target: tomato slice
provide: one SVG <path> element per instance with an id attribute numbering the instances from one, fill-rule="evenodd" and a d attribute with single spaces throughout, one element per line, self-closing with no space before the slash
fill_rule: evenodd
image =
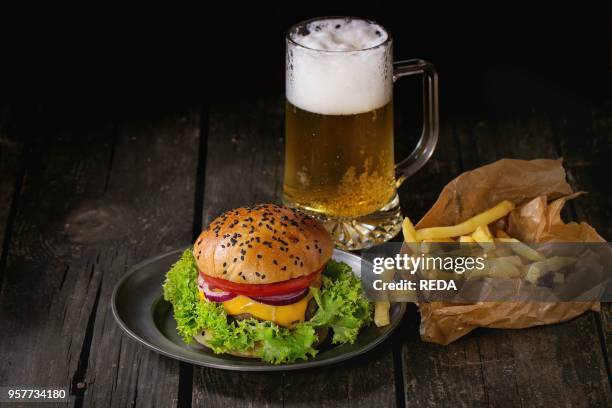
<path id="1" fill-rule="evenodd" d="M 292 279 L 286 281 L 268 284 L 246 284 L 231 282 L 227 280 L 213 277 L 200 273 L 200 274 L 212 289 L 218 289 L 247 296 L 258 297 L 279 295 L 294 292 L 309 286 L 314 281 L 318 278 L 322 268 L 308 275 Z"/>

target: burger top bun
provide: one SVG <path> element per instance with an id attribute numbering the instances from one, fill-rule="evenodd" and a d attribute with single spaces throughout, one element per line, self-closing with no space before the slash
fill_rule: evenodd
<path id="1" fill-rule="evenodd" d="M 237 283 L 252 284 L 266 284 L 280 282 L 310 274 L 322 268 L 331 258 L 333 245 L 329 234 L 320 223 L 292 209 L 272 204 L 261 204 L 251 207 L 244 207 L 226 212 L 211 222 L 208 228 L 201 233 L 194 245 L 194 256 L 200 270 L 203 274 Z"/>

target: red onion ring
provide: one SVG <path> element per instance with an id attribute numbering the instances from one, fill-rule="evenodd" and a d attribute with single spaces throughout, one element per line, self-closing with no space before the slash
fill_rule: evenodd
<path id="1" fill-rule="evenodd" d="M 214 302 L 220 303 L 231 300 L 237 296 L 237 294 L 229 292 L 223 291 L 218 291 L 212 290 L 203 278 L 199 274 L 198 279 L 198 286 L 202 291 L 207 299 Z"/>
<path id="2" fill-rule="evenodd" d="M 309 288 L 308 287 L 286 294 L 261 297 L 249 297 L 257 302 L 273 306 L 279 306 L 293 304 L 304 298 L 309 293 Z M 236 293 L 211 289 L 206 281 L 199 274 L 198 279 L 198 286 L 208 300 L 215 302 L 220 303 L 230 300 L 238 296 Z"/>
<path id="3" fill-rule="evenodd" d="M 255 301 L 269 305 L 278 306 L 286 305 L 295 303 L 302 299 L 306 296 L 309 291 L 309 287 L 307 287 L 291 293 L 279 295 L 270 296 L 262 297 L 250 297 Z"/>

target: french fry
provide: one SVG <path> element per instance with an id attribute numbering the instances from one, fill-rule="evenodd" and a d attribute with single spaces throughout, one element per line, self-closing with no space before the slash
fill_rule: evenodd
<path id="1" fill-rule="evenodd" d="M 513 256 L 509 257 L 497 258 L 488 259 L 485 268 L 481 270 L 475 269 L 470 272 L 468 279 L 474 279 L 480 277 L 505 278 L 516 278 L 522 276 L 523 273 L 519 267 L 522 266 L 522 262 L 518 256 Z"/>
<path id="2" fill-rule="evenodd" d="M 540 277 L 549 272 L 556 272 L 559 270 L 576 262 L 576 258 L 570 257 L 553 256 L 553 257 L 546 259 L 542 261 L 532 263 L 526 266 L 527 272 L 526 270 L 525 279 L 528 281 L 535 284 Z"/>
<path id="3" fill-rule="evenodd" d="M 486 225 L 503 217 L 515 208 L 515 205 L 509 201 L 503 201 L 490 209 L 475 216 L 459 224 L 453 226 L 424 228 L 416 231 L 416 241 L 421 241 L 429 239 L 455 237 L 466 235 L 471 235 L 480 225 Z"/>
<path id="4" fill-rule="evenodd" d="M 488 251 L 496 248 L 493 242 L 493 237 L 487 225 L 483 225 L 478 227 L 471 236 L 473 240 L 479 244 L 485 251 Z"/>
<path id="5" fill-rule="evenodd" d="M 495 258 L 491 260 L 490 275 L 496 278 L 516 278 L 521 277 L 523 273 L 520 268 L 516 265 L 516 262 L 509 259 L 514 257 L 505 257 L 503 258 Z M 520 262 L 520 257 L 517 261 Z M 522 261 L 520 265 L 522 266 Z"/>
<path id="6" fill-rule="evenodd" d="M 433 279 L 436 279 L 449 281 L 451 280 L 456 281 L 461 280 L 463 276 L 464 275 L 453 272 L 437 270 L 433 270 L 434 274 L 433 275 Z"/>
<path id="7" fill-rule="evenodd" d="M 374 321 L 376 326 L 379 327 L 385 326 L 390 324 L 390 315 L 389 317 L 390 301 L 375 301 L 375 306 Z"/>
<path id="8" fill-rule="evenodd" d="M 416 231 L 413 224 L 409 218 L 405 217 L 402 224 L 402 228 L 404 240 L 413 253 L 419 252 L 419 246 L 417 243 L 416 235 Z"/>
<path id="9" fill-rule="evenodd" d="M 455 242 L 453 239 L 449 238 L 437 238 L 435 239 L 429 239 L 421 242 L 420 245 L 420 251 L 423 253 L 431 253 L 435 251 L 439 251 L 440 247 L 439 243 L 448 243 Z"/>
<path id="10" fill-rule="evenodd" d="M 577 258 L 571 257 L 554 256 L 545 260 L 548 267 L 548 272 L 556 272 L 565 267 L 575 263 Z"/>
<path id="11" fill-rule="evenodd" d="M 545 257 L 537 251 L 525 244 L 516 239 L 512 238 L 496 238 L 495 241 L 501 243 L 508 243 L 514 252 L 523 257 L 529 260 L 534 261 L 541 261 L 545 260 Z"/>
<path id="12" fill-rule="evenodd" d="M 429 241 L 425 241 L 420 243 L 420 252 L 424 254 L 428 254 L 434 251 L 437 247 L 437 245 L 435 245 L 435 243 Z"/>
<path id="13" fill-rule="evenodd" d="M 493 237 L 487 225 L 483 225 L 483 226 L 476 227 L 478 228 L 471 234 L 472 239 L 476 242 L 493 242 Z"/>
<path id="14" fill-rule="evenodd" d="M 473 243 L 475 242 L 473 238 L 471 236 L 467 235 L 462 235 L 464 236 L 460 236 L 459 241 L 461 243 Z"/>
<path id="15" fill-rule="evenodd" d="M 390 304 L 391 303 L 388 300 L 383 301 L 375 301 L 375 323 L 377 327 L 381 327 L 390 324 L 389 312 Z M 386 268 L 382 273 L 381 278 L 383 282 L 391 282 L 395 274 L 395 269 L 390 269 Z M 387 299 L 389 299 L 389 295 L 387 292 Z"/>
<path id="16" fill-rule="evenodd" d="M 390 291 L 389 296 L 389 300 L 392 302 L 406 302 L 417 303 L 418 299 L 414 290 L 402 289 L 398 289 L 396 290 Z"/>
<path id="17" fill-rule="evenodd" d="M 545 265 L 540 265 L 540 262 L 536 262 L 529 265 L 526 272 L 525 277 L 526 280 L 532 283 L 537 283 L 538 279 L 546 273 L 544 266 Z"/>
<path id="18" fill-rule="evenodd" d="M 565 281 L 565 276 L 564 274 L 560 272 L 556 272 L 554 275 L 553 279 L 553 283 L 556 285 L 560 285 L 564 283 Z"/>
<path id="19" fill-rule="evenodd" d="M 522 267 L 524 265 L 522 260 L 519 256 L 513 255 L 515 256 L 507 256 L 495 258 L 494 257 L 495 261 L 503 262 L 507 262 L 512 264 L 518 267 Z"/>

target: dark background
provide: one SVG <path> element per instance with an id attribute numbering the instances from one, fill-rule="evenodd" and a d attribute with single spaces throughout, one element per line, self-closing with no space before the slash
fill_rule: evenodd
<path id="1" fill-rule="evenodd" d="M 58 109 L 84 109 L 103 113 L 150 114 L 180 106 L 268 93 L 282 93 L 284 86 L 284 35 L 287 28 L 297 21 L 321 15 L 353 15 L 375 19 L 394 34 L 396 59 L 417 57 L 432 60 L 438 69 L 441 83 L 441 117 L 520 114 L 536 110 L 570 115 L 573 108 L 586 105 L 604 106 L 610 96 L 612 64 L 612 20 L 608 11 L 584 5 L 580 7 L 536 9 L 507 2 L 498 2 L 470 10 L 433 2 L 424 7 L 413 2 L 339 3 L 251 2 L 208 5 L 202 10 L 154 8 L 150 5 L 139 10 L 118 9 L 66 10 L 47 14 L 46 10 L 14 16 L 5 13 L 1 75 L 1 102 L 41 104 Z"/>

